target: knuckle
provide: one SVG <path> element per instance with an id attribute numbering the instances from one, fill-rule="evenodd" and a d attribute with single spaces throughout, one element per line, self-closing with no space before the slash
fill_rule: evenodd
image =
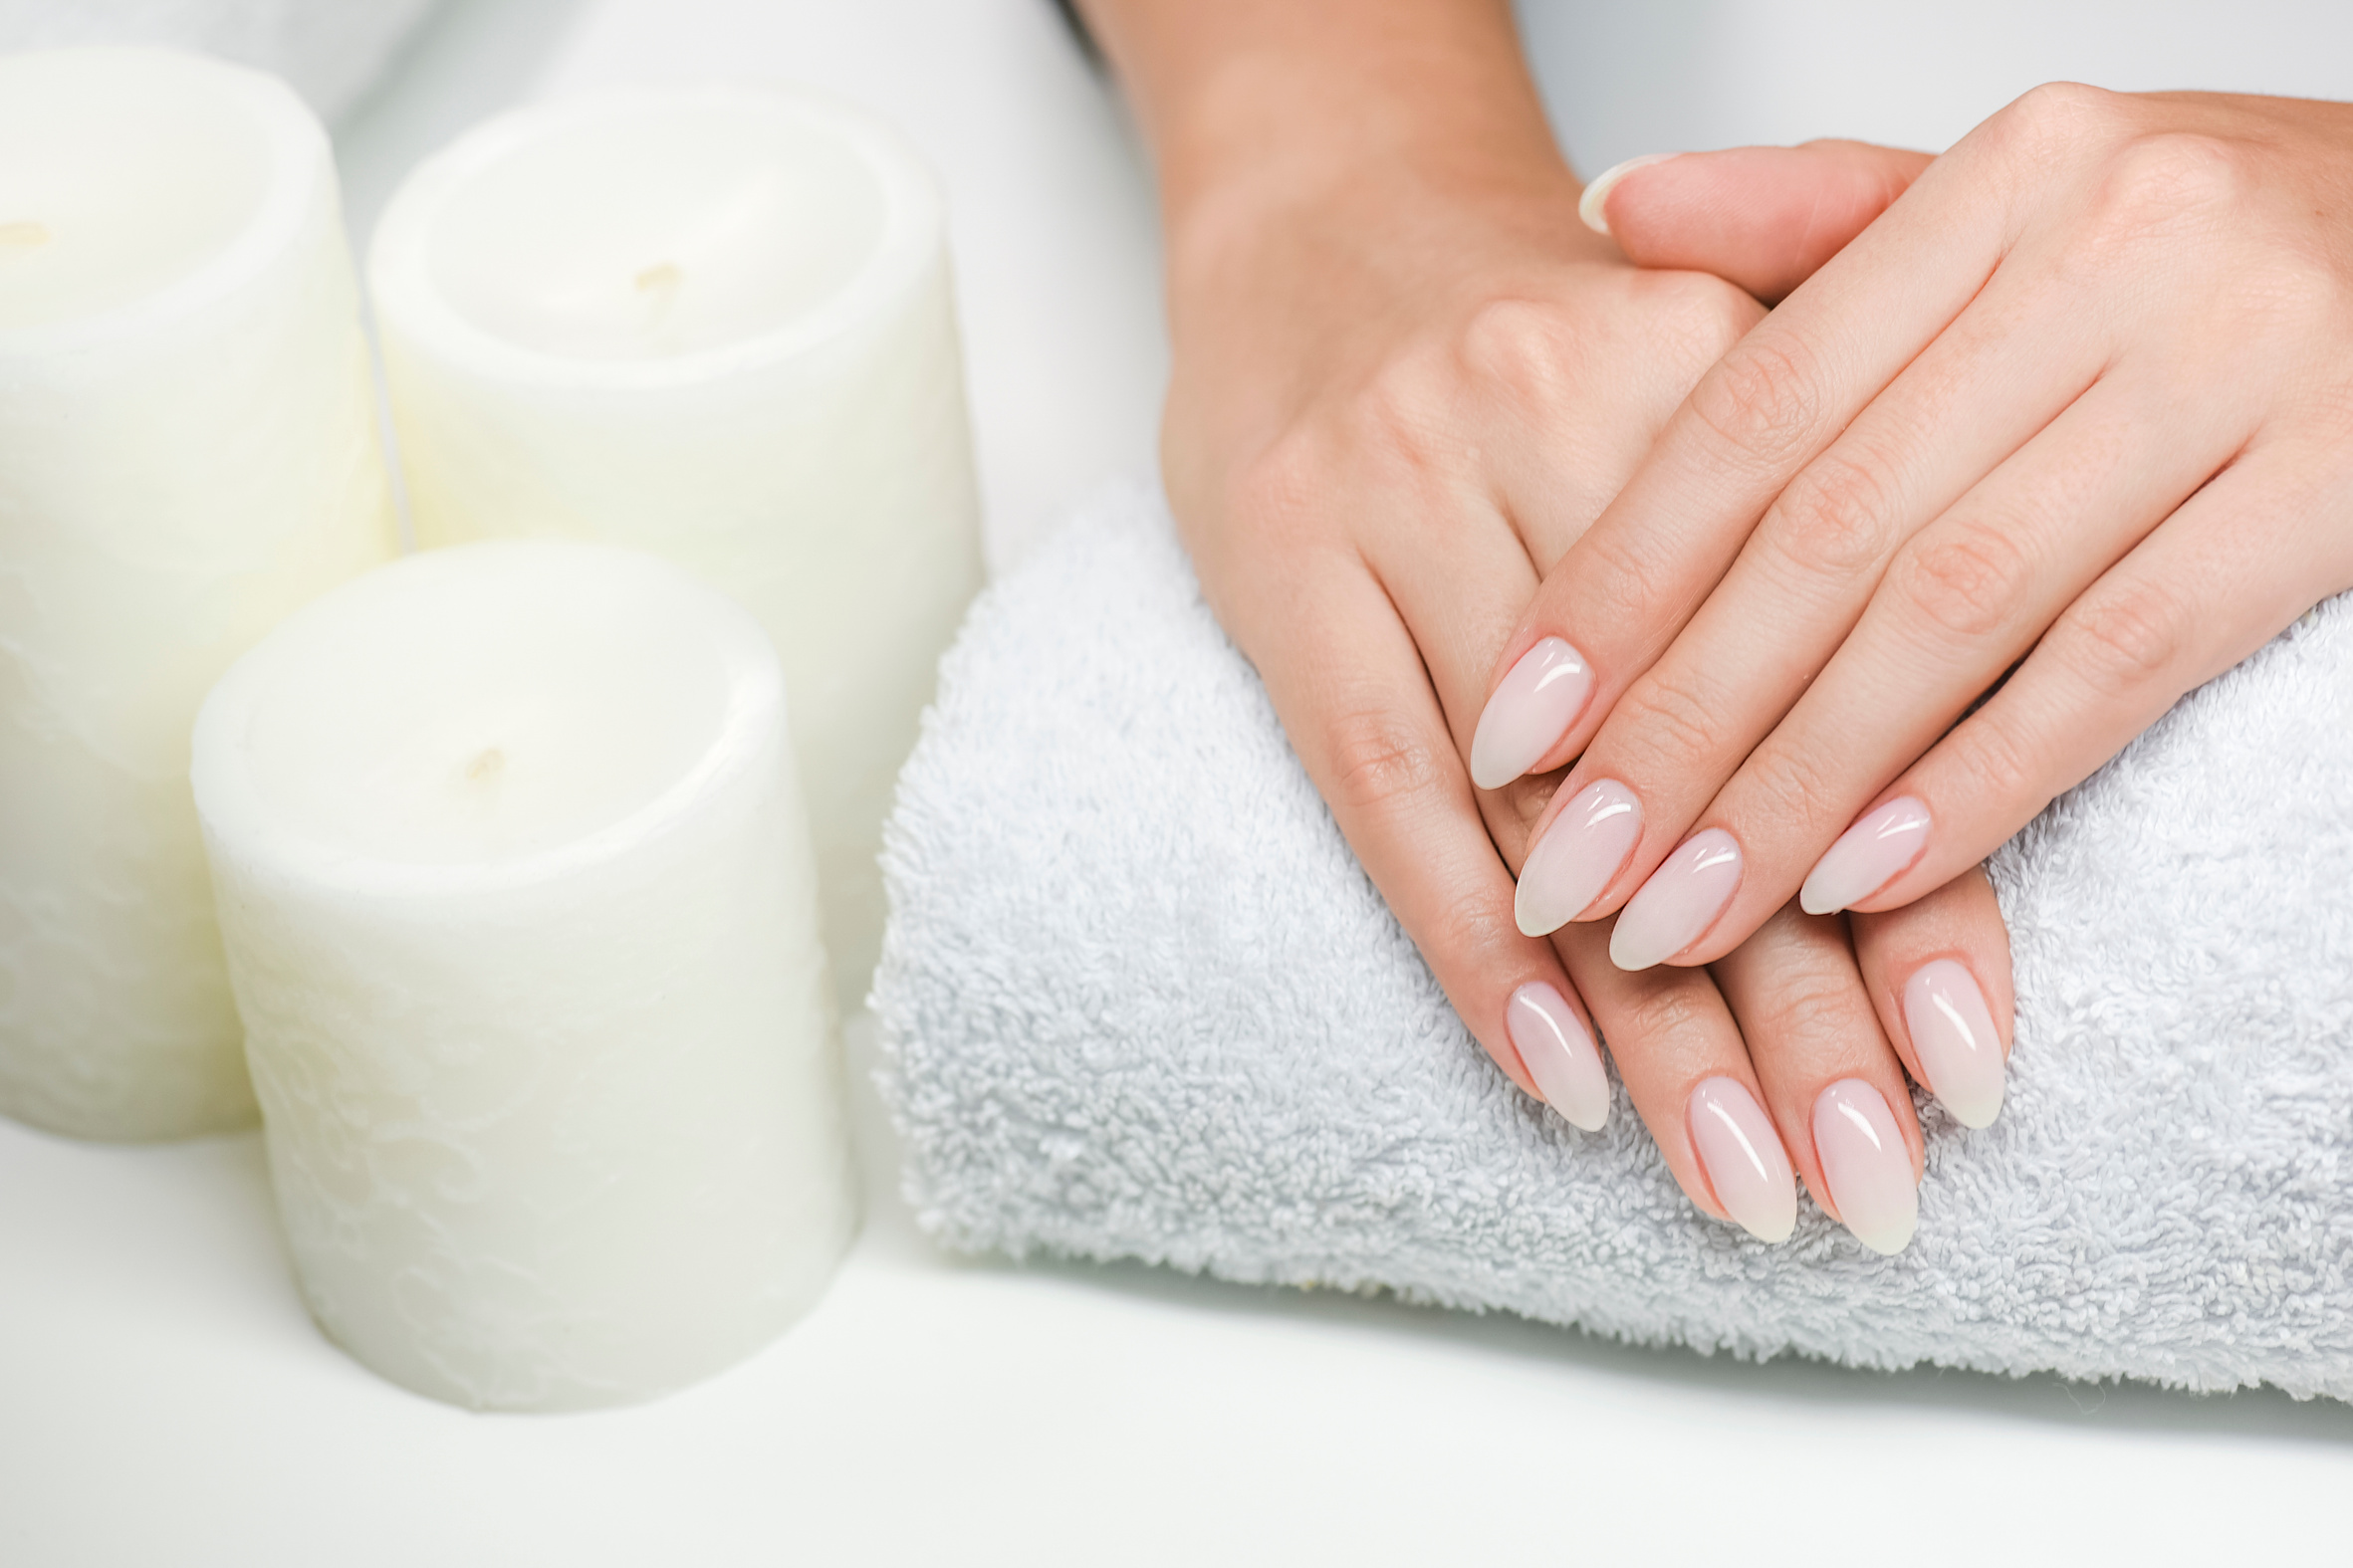
<path id="1" fill-rule="evenodd" d="M 2161 678 L 2180 660 L 2189 639 L 2189 615 L 2171 591 L 2156 583 L 2144 581 L 2093 592 L 2078 602 L 2066 618 L 2069 645 L 2080 671 L 2099 689 L 2111 691 L 2134 689 Z"/>
<path id="2" fill-rule="evenodd" d="M 2135 137 L 2118 152 L 2108 175 L 2104 195 L 2126 210 L 2170 210 L 2233 202 L 2244 191 L 2245 170 L 2236 148 L 2222 138 L 2196 132 L 2170 131 Z"/>
<path id="3" fill-rule="evenodd" d="M 1927 620 L 1957 638 L 1985 638 L 1999 631 L 2029 582 L 2032 561 L 2008 532 L 1988 523 L 1961 523 L 1935 532 L 1906 550 L 1899 585 L 1905 602 Z"/>
<path id="4" fill-rule="evenodd" d="M 1818 373 L 1809 352 L 1788 333 L 1756 334 L 1741 341 L 1695 388 L 1689 404 L 1693 416 L 1738 458 L 1762 467 L 1774 467 L 1805 446 L 1822 407 Z"/>
<path id="5" fill-rule="evenodd" d="M 2126 107 L 2120 95 L 2075 82 L 2053 81 L 2031 88 L 1994 116 L 1993 126 L 2003 138 L 2034 143 L 2079 146 L 2088 131 L 2103 130 L 2116 122 Z"/>
<path id="6" fill-rule="evenodd" d="M 1453 435 L 1455 396 L 1449 379 L 1435 372 L 1423 354 L 1403 355 L 1374 373 L 1348 403 L 1342 419 L 1346 450 L 1394 465 L 1399 476 L 1427 477 L 1446 467 L 1462 443 Z"/>
<path id="7" fill-rule="evenodd" d="M 1680 348 L 1689 361 L 1700 365 L 1713 364 L 1765 317 L 1764 307 L 1742 289 L 1714 275 L 1695 271 L 1663 270 L 1638 273 L 1634 282 L 1646 307 L 1642 319 L 1655 325 L 1673 347 Z"/>
<path id="8" fill-rule="evenodd" d="M 1609 1017 L 1599 1020 L 1615 1048 L 1619 1043 L 1640 1047 L 1678 1037 L 1708 1032 L 1716 1020 L 1714 1010 L 1705 1004 L 1700 985 L 1694 983 L 1693 973 L 1679 971 L 1664 976 L 1629 995 L 1611 1008 Z"/>
<path id="9" fill-rule="evenodd" d="M 1772 824 L 1782 832 L 1834 825 L 1818 821 L 1828 806 L 1843 809 L 1845 776 L 1839 769 L 1840 759 L 1809 748 L 1766 743 L 1770 756 L 1759 755 L 1746 765 L 1736 785 L 1741 794 L 1737 812 L 1742 820 Z"/>
<path id="10" fill-rule="evenodd" d="M 1822 1051 L 1848 1042 L 1865 1025 L 1858 1003 L 1862 1002 L 1850 978 L 1815 965 L 1798 965 L 1775 973 L 1756 998 L 1747 999 L 1752 1011 L 1742 1018 L 1744 1033 L 1751 1035 L 1760 1057 L 1769 1060 L 1788 1050 Z"/>
<path id="11" fill-rule="evenodd" d="M 2193 132 L 2171 131 L 2131 137 L 2111 154 L 2090 203 L 2091 233 L 2109 249 L 2153 238 L 2175 241 L 2187 225 L 2210 225 L 2239 206 L 2248 193 L 2248 171 L 2238 149 L 2221 138 Z"/>
<path id="12" fill-rule="evenodd" d="M 1474 310 L 1462 329 L 1460 352 L 1467 371 L 1526 395 L 1545 393 L 1560 377 L 1562 367 L 1574 359 L 1576 345 L 1557 310 L 1536 301 L 1508 297 L 1486 301 Z"/>
<path id="13" fill-rule="evenodd" d="M 2046 770 L 2037 762 L 2037 753 L 2027 736 L 2020 731 L 2016 715 L 2005 704 L 1987 707 L 1967 723 L 1967 746 L 1963 770 L 1972 788 L 1985 798 L 2015 802 L 2030 799 L 2038 809 L 2051 792 L 2045 786 Z"/>
<path id="14" fill-rule="evenodd" d="M 1445 777 L 1441 762 L 1429 740 L 1409 718 L 1392 710 L 1371 709 L 1346 712 L 1328 726 L 1325 737 L 1326 772 L 1335 807 L 1352 818 L 1377 820 L 1393 816 L 1428 796 Z"/>
<path id="15" fill-rule="evenodd" d="M 1509 954 L 1523 939 L 1510 915 L 1508 901 L 1499 901 L 1476 890 L 1465 890 L 1432 903 L 1421 911 L 1413 938 L 1434 963 L 1441 966 L 1480 968 Z"/>
<path id="16" fill-rule="evenodd" d="M 1224 487 L 1222 510 L 1235 528 L 1254 537 L 1275 542 L 1300 543 L 1314 531 L 1321 509 L 1318 501 L 1328 469 L 1312 440 L 1295 431 L 1281 438 L 1231 472 Z"/>
<path id="17" fill-rule="evenodd" d="M 1635 626 L 1657 623 L 1672 600 L 1673 564 L 1655 554 L 1654 535 L 1628 528 L 1603 526 L 1593 528 L 1578 541 L 1579 562 L 1573 578 L 1554 578 L 1565 586 L 1554 590 L 1549 582 L 1539 593 L 1556 624 L 1573 625 L 1584 620 L 1570 605 L 1592 605 L 1591 617 L 1601 623 Z M 1573 592 L 1574 600 L 1561 595 Z"/>
<path id="18" fill-rule="evenodd" d="M 1804 469 L 1776 503 L 1767 536 L 1785 557 L 1814 573 L 1845 577 L 1868 571 L 1879 561 L 1895 504 L 1894 488 L 1877 461 L 1835 447 Z"/>
<path id="19" fill-rule="evenodd" d="M 1674 781 L 1691 777 L 1713 760 L 1723 740 L 1720 715 L 1727 706 L 1693 685 L 1683 672 L 1656 666 L 1619 703 L 1623 723 L 1614 715 L 1611 721 L 1627 771 Z"/>

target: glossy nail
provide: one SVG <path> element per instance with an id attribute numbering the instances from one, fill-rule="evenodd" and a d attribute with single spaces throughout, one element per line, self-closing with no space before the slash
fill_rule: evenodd
<path id="1" fill-rule="evenodd" d="M 1835 913 L 1878 891 L 1915 863 L 1924 850 L 1932 821 L 1926 805 L 1916 797 L 1904 796 L 1888 802 L 1856 821 L 1821 857 L 1803 883 L 1798 898 L 1803 911 L 1816 915 Z"/>
<path id="2" fill-rule="evenodd" d="M 1717 827 L 1691 837 L 1662 863 L 1621 911 L 1611 937 L 1610 957 L 1619 970 L 1638 971 L 1652 967 L 1686 949 L 1701 938 L 1722 914 L 1740 885 L 1744 864 L 1739 844 L 1730 833 Z"/>
<path id="3" fill-rule="evenodd" d="M 1547 1104 L 1571 1124 L 1585 1131 L 1597 1131 L 1606 1123 L 1609 1106 L 1608 1083 L 1597 1046 L 1557 989 L 1540 981 L 1520 986 L 1508 1002 L 1507 1024 L 1513 1042 Z"/>
<path id="4" fill-rule="evenodd" d="M 1947 959 L 1926 964 L 1908 980 L 1903 996 L 1905 1020 L 1915 1054 L 1931 1090 L 1959 1122 L 1973 1129 L 1988 1127 L 1997 1119 L 2004 1098 L 2005 1060 L 1989 1007 L 1972 973 L 1960 962 Z"/>
<path id="5" fill-rule="evenodd" d="M 1521 656 L 1487 702 L 1474 735 L 1469 766 L 1474 784 L 1482 789 L 1499 788 L 1524 775 L 1558 742 L 1585 707 L 1592 685 L 1589 667 L 1578 652 L 1560 637 L 1545 637 Z"/>
<path id="6" fill-rule="evenodd" d="M 1631 790 L 1616 781 L 1604 780 L 1587 786 L 1553 818 L 1527 856 L 1518 881 L 1515 904 L 1517 923 L 1525 935 L 1543 936 L 1574 919 L 1596 900 L 1623 865 L 1639 839 L 1643 813 Z"/>
<path id="7" fill-rule="evenodd" d="M 1604 207 L 1609 193 L 1620 180 L 1633 171 L 1669 160 L 1680 154 L 1660 153 L 1639 155 L 1620 162 L 1606 169 L 1584 188 L 1578 206 L 1578 215 L 1587 227 L 1600 234 L 1607 235 L 1610 231 Z"/>
<path id="8" fill-rule="evenodd" d="M 1917 1188 L 1911 1157 L 1887 1102 L 1877 1089 L 1860 1079 L 1845 1079 L 1827 1086 L 1816 1100 L 1813 1115 L 1814 1148 L 1840 1220 L 1865 1245 L 1885 1255 L 1902 1251 L 1914 1234 L 1917 1221 Z"/>
<path id="9" fill-rule="evenodd" d="M 1796 1189 L 1790 1162 L 1769 1120 L 1751 1092 L 1736 1079 L 1719 1076 L 1704 1080 L 1693 1091 L 1687 1106 L 1687 1131 L 1721 1208 L 1760 1240 L 1775 1243 L 1786 1239 L 1793 1230 L 1796 1213 Z"/>

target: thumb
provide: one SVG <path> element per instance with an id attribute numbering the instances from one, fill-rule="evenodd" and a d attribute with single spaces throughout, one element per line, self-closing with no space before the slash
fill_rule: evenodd
<path id="1" fill-rule="evenodd" d="M 1786 296 L 1890 206 L 1934 159 L 1931 154 L 1842 140 L 1817 140 L 1794 147 L 1758 146 L 1630 160 L 1606 171 L 1586 189 L 1578 211 L 1589 227 L 1615 238 L 1628 258 L 1641 267 L 1711 272 L 1770 304 Z"/>

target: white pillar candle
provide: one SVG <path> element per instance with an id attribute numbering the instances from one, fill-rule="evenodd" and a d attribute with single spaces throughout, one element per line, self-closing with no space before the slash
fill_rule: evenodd
<path id="1" fill-rule="evenodd" d="M 891 133 L 857 112 L 778 91 L 708 89 L 633 93 L 518 112 L 480 127 L 419 168 L 390 203 L 371 248 L 369 270 L 404 471 L 420 541 L 429 546 L 494 536 L 567 535 L 644 547 L 688 566 L 753 609 L 783 655 L 823 885 L 827 941 L 844 999 L 861 999 L 878 947 L 884 905 L 875 859 L 894 776 L 911 748 L 936 664 L 981 576 L 977 514 L 938 194 L 928 173 Z"/>
<path id="2" fill-rule="evenodd" d="M 328 140 L 309 112 L 275 80 L 193 56 L 143 50 L 87 50 L 0 57 L 0 1113 L 90 1137 L 157 1139 L 249 1122 L 253 1110 L 187 784 L 187 738 L 200 698 L 228 663 L 292 608 L 393 553 L 397 539 Z"/>
<path id="3" fill-rule="evenodd" d="M 203 706 L 194 737 L 193 776 L 285 1232 L 309 1305 L 329 1335 L 394 1382 L 469 1407 L 551 1411 L 644 1400 L 725 1367 L 766 1342 L 815 1298 L 853 1226 L 829 997 L 777 655 L 749 614 L 678 568 L 632 551 L 526 541 L 426 553 L 360 577 L 295 615 L 232 668 Z"/>

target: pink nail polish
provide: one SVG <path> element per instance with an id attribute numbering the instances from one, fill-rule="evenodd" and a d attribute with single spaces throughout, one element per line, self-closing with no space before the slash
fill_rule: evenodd
<path id="1" fill-rule="evenodd" d="M 1520 986 L 1507 1007 L 1507 1025 L 1514 1044 L 1547 1104 L 1571 1124 L 1585 1131 L 1597 1131 L 1606 1123 L 1609 1106 L 1608 1084 L 1597 1046 L 1557 989 L 1540 981 Z"/>
<path id="2" fill-rule="evenodd" d="M 1720 1076 L 1704 1080 L 1693 1091 L 1687 1106 L 1688 1133 L 1720 1205 L 1738 1223 L 1763 1241 L 1776 1243 L 1788 1238 L 1796 1217 L 1796 1191 L 1791 1165 L 1768 1117 L 1748 1089 L 1736 1079 Z"/>
<path id="3" fill-rule="evenodd" d="M 1835 913 L 1875 893 L 1913 865 L 1924 851 L 1932 820 L 1924 801 L 1905 795 L 1884 804 L 1854 823 L 1823 855 L 1806 878 L 1798 896 L 1803 911 L 1816 915 Z"/>
<path id="4" fill-rule="evenodd" d="M 1610 957 L 1619 970 L 1644 970 L 1678 954 L 1703 937 L 1729 904 L 1740 885 L 1744 864 L 1739 844 L 1728 831 L 1713 827 L 1687 840 L 1657 868 L 1620 913 L 1611 938 Z"/>
<path id="5" fill-rule="evenodd" d="M 1640 836 L 1642 813 L 1639 803 L 1625 784 L 1606 779 L 1587 786 L 1556 815 L 1530 850 L 1520 874 L 1515 901 L 1516 920 L 1524 934 L 1542 937 L 1574 919 L 1595 901 L 1624 864 Z"/>
<path id="6" fill-rule="evenodd" d="M 1906 1024 L 1915 1053 L 1930 1088 L 1956 1119 L 1974 1130 L 1989 1126 L 1997 1119 L 2004 1098 L 2006 1060 L 1983 992 L 1967 967 L 1955 960 L 1937 960 L 1920 968 L 1906 984 L 1903 1001 Z"/>
<path id="7" fill-rule="evenodd" d="M 1559 637 L 1546 637 L 1535 644 L 1516 662 L 1485 706 L 1474 736 L 1469 765 L 1473 782 L 1481 789 L 1499 788 L 1524 775 L 1558 742 L 1584 709 L 1592 687 L 1590 669 L 1575 649 Z"/>
<path id="8" fill-rule="evenodd" d="M 1917 1188 L 1909 1152 L 1887 1102 L 1877 1089 L 1860 1079 L 1845 1079 L 1824 1088 L 1813 1110 L 1814 1147 L 1840 1220 L 1866 1246 L 1886 1255 L 1902 1251 L 1914 1234 L 1917 1221 Z"/>

